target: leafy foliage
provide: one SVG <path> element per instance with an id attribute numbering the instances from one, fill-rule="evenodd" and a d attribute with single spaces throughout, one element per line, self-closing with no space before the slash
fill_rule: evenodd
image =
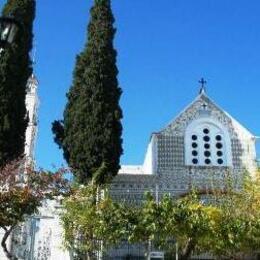
<path id="1" fill-rule="evenodd" d="M 116 29 L 113 27 L 114 19 L 111 8 L 110 0 L 95 0 L 95 3 L 91 10 L 91 20 L 88 27 L 88 41 L 84 50 L 77 58 L 74 76 L 73 84 L 67 96 L 68 100 L 64 114 L 64 121 L 55 121 L 52 128 L 55 135 L 55 141 L 64 152 L 64 156 L 80 183 L 86 183 L 91 179 L 97 183 L 102 184 L 111 179 L 119 171 L 119 160 L 122 153 L 122 143 L 121 136 L 122 128 L 121 123 L 122 113 L 119 103 L 121 92 L 117 78 L 118 70 L 116 66 L 116 51 L 113 46 L 113 41 Z"/>
<path id="2" fill-rule="evenodd" d="M 0 167 L 22 155 L 24 151 L 25 133 L 28 121 L 25 104 L 26 86 L 28 78 L 32 73 L 32 68 L 30 56 L 30 52 L 32 47 L 33 35 L 32 31 L 35 14 L 35 0 L 8 0 L 2 12 L 4 16 L 11 16 L 17 19 L 22 24 L 22 29 L 19 31 L 14 43 L 0 55 L 0 126 Z"/>
<path id="3" fill-rule="evenodd" d="M 211 206 L 202 204 L 195 191 L 186 197 L 177 199 L 173 199 L 166 195 L 165 195 L 158 204 L 150 194 L 148 194 L 143 207 L 139 209 L 140 211 L 139 216 L 140 216 L 138 224 L 134 234 L 135 238 L 135 242 L 150 241 L 158 248 L 173 254 L 175 251 L 174 243 L 178 243 L 180 259 L 188 259 L 193 252 L 198 251 L 203 247 L 207 238 L 212 232 L 212 222 L 213 212 L 216 214 L 217 209 Z"/>
<path id="4" fill-rule="evenodd" d="M 14 228 L 25 220 L 25 218 L 37 212 L 38 208 L 45 199 L 52 199 L 57 196 L 67 194 L 69 191 L 69 186 L 67 181 L 63 177 L 65 170 L 60 170 L 55 173 L 47 172 L 42 170 L 40 171 L 35 171 L 30 167 L 24 168 L 25 163 L 24 160 L 16 160 L 0 168 L 0 228 L 6 231 L 1 244 L 7 257 L 11 259 L 13 257 L 6 247 L 6 240 Z"/>
<path id="5" fill-rule="evenodd" d="M 259 251 L 260 245 L 260 173 L 258 172 L 254 178 L 246 177 L 243 188 L 239 191 L 233 191 L 219 197 L 221 202 L 218 206 L 221 211 L 220 217 L 215 224 L 214 233 L 209 239 L 209 243 L 211 244 L 210 251 L 214 254 L 220 256 L 234 257 L 234 256 L 243 258 L 244 255 Z"/>
<path id="6" fill-rule="evenodd" d="M 107 192 L 101 191 L 99 186 L 91 185 L 86 186 L 82 186 L 75 189 L 71 196 L 65 200 L 64 205 L 65 210 L 62 216 L 62 221 L 64 229 L 64 235 L 65 245 L 68 249 L 73 251 L 77 255 L 85 255 L 90 259 L 94 259 L 95 254 L 100 248 L 100 244 L 102 240 L 103 248 L 108 248 L 109 246 L 118 244 L 123 239 L 127 239 L 132 234 L 134 225 L 137 219 L 136 210 L 133 208 L 129 209 L 126 205 L 113 202 L 108 195 Z M 97 194 L 103 194 L 98 196 Z"/>
<path id="7" fill-rule="evenodd" d="M 208 191 L 207 193 L 195 190 L 183 197 L 172 198 L 166 195 L 158 202 L 148 193 L 142 207 L 135 207 L 112 201 L 107 193 L 97 199 L 96 194 L 100 194 L 99 188 L 91 185 L 75 190 L 74 195 L 65 201 L 65 211 L 62 218 L 65 232 L 66 247 L 84 254 L 88 253 L 91 259 L 95 259 L 92 253 L 100 249 L 100 244 L 93 244 L 93 240 L 102 241 L 105 249 L 117 245 L 123 240 L 127 240 L 131 243 L 141 243 L 149 241 L 159 249 L 168 252 L 170 259 L 174 258 L 176 242 L 180 259 L 190 259 L 191 255 L 208 252 L 221 258 L 236 259 L 242 259 L 246 255 L 252 255 L 260 249 L 260 177 L 259 172 L 254 179 L 247 177 L 241 190 L 229 189 Z"/>

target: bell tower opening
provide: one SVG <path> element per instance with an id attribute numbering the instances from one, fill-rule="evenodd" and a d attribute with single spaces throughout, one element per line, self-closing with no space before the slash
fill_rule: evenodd
<path id="1" fill-rule="evenodd" d="M 232 166 L 231 144 L 229 134 L 225 127 L 218 122 L 210 118 L 204 118 L 195 120 L 189 124 L 186 130 L 185 137 L 185 161 L 186 165 L 193 166 Z"/>

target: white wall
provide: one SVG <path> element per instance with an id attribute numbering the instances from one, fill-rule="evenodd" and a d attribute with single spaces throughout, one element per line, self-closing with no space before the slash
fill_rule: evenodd
<path id="1" fill-rule="evenodd" d="M 156 174 L 157 166 L 157 140 L 156 135 L 152 135 L 150 142 L 147 149 L 143 166 L 143 172 L 146 174 Z"/>

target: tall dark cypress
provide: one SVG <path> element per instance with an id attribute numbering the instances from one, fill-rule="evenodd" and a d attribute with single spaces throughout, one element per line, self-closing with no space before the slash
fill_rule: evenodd
<path id="1" fill-rule="evenodd" d="M 32 48 L 33 36 L 33 23 L 35 16 L 35 0 L 8 0 L 4 7 L 2 12 L 3 16 L 11 16 L 20 22 L 21 28 L 13 44 L 6 49 L 0 56 L 0 166 L 2 166 L 9 161 L 17 158 L 23 154 L 25 141 L 25 133 L 28 121 L 25 103 L 26 87 L 28 78 L 32 73 L 32 65 L 30 57 L 30 52 Z"/>
<path id="2" fill-rule="evenodd" d="M 53 122 L 53 131 L 55 134 L 55 141 L 64 150 L 64 156 L 68 163 L 73 169 L 75 175 L 80 183 L 85 183 L 94 179 L 96 183 L 101 184 L 109 180 L 116 175 L 119 169 L 120 157 L 122 153 L 122 124 L 121 126 L 122 113 L 119 103 L 121 92 L 117 79 L 118 71 L 116 64 L 116 59 L 117 53 L 113 45 L 114 36 L 116 31 L 114 27 L 114 18 L 112 13 L 110 0 L 95 0 L 94 5 L 91 9 L 91 18 L 88 28 L 88 41 L 82 53 L 77 57 L 73 83 L 71 89 L 67 95 L 68 101 L 64 113 L 64 120 Z"/>

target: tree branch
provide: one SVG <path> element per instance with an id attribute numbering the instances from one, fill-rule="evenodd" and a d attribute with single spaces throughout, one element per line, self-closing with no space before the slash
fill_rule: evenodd
<path id="1" fill-rule="evenodd" d="M 9 251 L 6 244 L 8 238 L 13 230 L 15 226 L 11 226 L 9 229 L 5 227 L 1 227 L 4 229 L 5 233 L 2 239 L 1 244 L 2 247 L 5 254 L 8 259 L 16 260 L 17 258 L 12 255 L 10 251 L 9 253 Z"/>
<path id="2" fill-rule="evenodd" d="M 190 238 L 189 239 L 187 243 L 183 253 L 180 259 L 182 260 L 186 260 L 190 259 L 191 253 L 192 255 L 194 248 L 195 250 L 196 242 L 194 239 Z"/>

